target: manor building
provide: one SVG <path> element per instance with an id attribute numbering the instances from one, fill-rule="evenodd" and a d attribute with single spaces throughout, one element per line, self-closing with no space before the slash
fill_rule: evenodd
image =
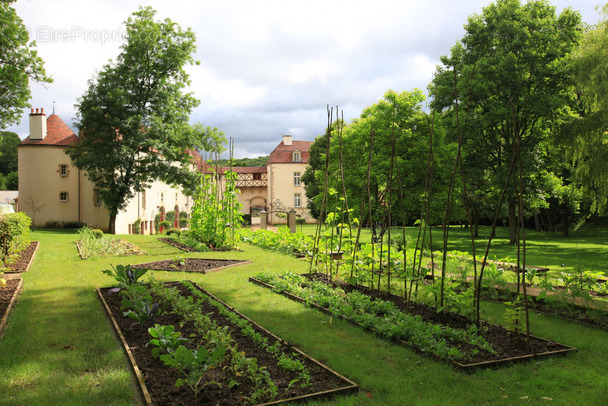
<path id="1" fill-rule="evenodd" d="M 19 209 L 27 214 L 32 220 L 32 226 L 39 227 L 71 224 L 86 224 L 92 227 L 107 230 L 109 225 L 109 213 L 101 201 L 98 188 L 87 177 L 85 172 L 75 167 L 66 153 L 66 147 L 78 141 L 78 137 L 57 114 L 52 114 L 47 118 L 43 109 L 32 110 L 29 116 L 30 135 L 18 145 Z M 192 200 L 179 189 L 160 181 L 155 181 L 145 191 L 137 193 L 128 203 L 125 209 L 119 212 L 116 218 L 115 229 L 116 234 L 130 234 L 133 230 L 133 225 L 139 218 L 141 234 L 154 234 L 154 221 L 157 214 L 172 211 L 179 212 L 183 211 L 190 212 Z M 200 158 L 195 152 L 193 170 L 198 170 Z"/>
<path id="2" fill-rule="evenodd" d="M 64 224 L 86 224 L 92 227 L 108 230 L 109 213 L 101 201 L 98 188 L 87 177 L 85 172 L 75 167 L 66 152 L 68 146 L 78 141 L 78 136 L 54 113 L 47 118 L 43 109 L 32 109 L 29 117 L 30 135 L 18 145 L 19 209 L 31 217 L 34 228 Z M 281 142 L 270 155 L 268 163 L 265 167 L 233 167 L 238 176 L 237 185 L 240 191 L 238 198 L 243 207 L 243 213 L 252 215 L 254 219 L 264 210 L 268 212 L 268 223 L 278 224 L 286 222 L 283 214 L 292 209 L 307 221 L 314 221 L 309 214 L 303 184 L 300 180 L 307 165 L 309 148 L 312 142 L 292 140 L 291 135 L 284 135 Z M 118 213 L 115 226 L 117 234 L 129 234 L 133 232 L 135 223 L 140 222 L 140 233 L 152 235 L 155 231 L 155 217 L 169 211 L 190 213 L 194 201 L 180 189 L 156 180 L 144 191 L 137 193 L 128 203 L 126 208 Z M 197 152 L 189 151 L 193 158 L 192 169 L 199 171 L 208 169 Z M 219 178 L 222 185 L 225 181 L 223 174 L 229 169 L 223 166 L 219 171 Z"/>

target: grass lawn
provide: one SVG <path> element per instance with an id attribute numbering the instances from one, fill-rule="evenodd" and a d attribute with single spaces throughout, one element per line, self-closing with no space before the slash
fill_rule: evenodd
<path id="1" fill-rule="evenodd" d="M 187 254 L 147 236 L 124 236 L 147 252 L 146 256 L 80 260 L 74 245 L 76 234 L 69 232 L 38 230 L 32 236 L 41 244 L 32 268 L 23 275 L 24 288 L 0 342 L 0 405 L 138 405 L 140 400 L 125 356 L 113 334 L 93 288 L 112 285 L 112 280 L 100 272 L 113 264 L 132 264 L 172 258 L 178 255 L 193 257 L 248 259 L 253 263 L 203 275 L 188 273 L 153 272 L 155 278 L 163 280 L 191 279 L 254 320 L 360 385 L 362 390 L 358 395 L 323 403 L 327 405 L 516 405 L 526 404 L 608 405 L 608 380 L 605 363 L 608 359 L 608 332 L 593 329 L 538 315 L 531 315 L 532 332 L 536 335 L 577 347 L 579 351 L 565 357 L 534 361 L 496 370 L 481 370 L 469 375 L 457 372 L 446 364 L 432 360 L 403 347 L 389 343 L 348 324 L 304 307 L 268 290 L 248 282 L 247 278 L 261 270 L 282 271 L 307 271 L 307 263 L 288 256 L 243 244 L 243 252 L 201 253 Z M 608 249 L 599 232 L 566 239 L 540 233 L 529 238 L 540 246 L 536 254 L 529 253 L 531 265 L 559 267 L 561 263 L 578 262 L 594 270 L 601 270 L 608 257 Z M 502 306 L 488 303 L 483 306 L 484 317 L 498 323 L 502 322 Z M 453 249 L 466 250 L 457 243 L 462 238 L 455 238 Z M 450 235 L 457 237 L 459 230 Z"/>
<path id="2" fill-rule="evenodd" d="M 572 272 L 579 268 L 584 271 L 602 272 L 608 276 L 608 227 L 591 226 L 572 233 L 569 237 L 564 237 L 562 233 L 538 232 L 526 229 L 526 264 L 530 266 L 546 267 L 551 269 L 553 276 L 559 276 L 560 272 Z M 498 259 L 511 258 L 516 261 L 516 247 L 509 244 L 508 227 L 498 227 L 489 252 L 489 259 Z M 451 226 L 449 232 L 449 239 L 448 250 L 455 250 L 472 253 L 472 247 L 469 230 L 456 226 Z M 492 228 L 488 226 L 480 226 L 479 236 L 476 240 L 476 256 L 482 256 L 485 252 L 488 237 Z M 433 251 L 443 250 L 443 228 L 432 228 Z M 415 247 L 418 231 L 418 227 L 406 227 L 406 234 L 409 238 L 408 247 Z M 316 225 L 303 225 L 302 231 L 306 234 L 315 235 Z M 370 242 L 371 232 L 367 229 L 363 229 L 361 240 L 365 242 Z M 392 236 L 397 242 L 401 237 L 402 228 L 393 228 Z M 424 245 L 428 246 L 428 234 Z"/>

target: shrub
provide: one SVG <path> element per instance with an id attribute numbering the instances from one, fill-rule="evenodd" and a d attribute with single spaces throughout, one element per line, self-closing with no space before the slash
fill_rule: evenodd
<path id="1" fill-rule="evenodd" d="M 165 220 L 161 222 L 160 223 L 160 227 L 161 227 L 166 230 L 173 227 L 173 222 L 171 221 Z"/>
<path id="2" fill-rule="evenodd" d="M 29 246 L 31 241 L 30 234 L 31 219 L 25 214 L 20 212 L 7 214 L 0 218 L 0 258 L 1 262 L 8 262 L 12 259 L 11 257 L 17 254 Z"/>
<path id="3" fill-rule="evenodd" d="M 175 219 L 175 212 L 173 211 L 168 211 L 165 216 L 165 220 L 173 222 Z"/>
<path id="4" fill-rule="evenodd" d="M 141 220 L 139 217 L 133 224 L 132 230 L 133 234 L 140 234 L 141 230 Z"/>
<path id="5" fill-rule="evenodd" d="M 249 214 L 244 214 L 242 218 L 243 218 L 243 223 L 246 225 L 251 225 L 251 215 Z"/>
<path id="6" fill-rule="evenodd" d="M 91 229 L 90 232 L 92 236 L 98 239 L 102 238 L 104 237 L 104 233 L 102 230 L 98 229 Z"/>
<path id="7" fill-rule="evenodd" d="M 178 237 L 180 236 L 181 232 L 182 231 L 176 228 L 171 228 L 166 231 L 167 236 L 168 235 L 172 235 L 174 234 Z"/>

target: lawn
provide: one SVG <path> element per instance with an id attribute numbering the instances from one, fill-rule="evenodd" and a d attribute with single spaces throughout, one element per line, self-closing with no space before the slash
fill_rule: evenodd
<path id="1" fill-rule="evenodd" d="M 348 324 L 304 307 L 268 290 L 248 282 L 248 278 L 261 270 L 301 272 L 308 270 L 307 263 L 288 256 L 244 244 L 242 252 L 203 253 L 187 254 L 147 236 L 124 236 L 146 252 L 146 256 L 80 260 L 74 245 L 76 233 L 64 231 L 38 230 L 32 235 L 41 245 L 31 269 L 23 275 L 24 290 L 0 340 L 0 405 L 140 405 L 136 387 L 125 356 L 114 336 L 93 288 L 112 285 L 112 280 L 100 272 L 113 264 L 133 264 L 172 258 L 176 256 L 247 259 L 252 263 L 204 275 L 188 273 L 151 272 L 159 280 L 192 280 L 254 320 L 362 386 L 359 395 L 322 403 L 328 405 L 514 405 L 527 404 L 608 405 L 608 381 L 605 362 L 608 358 L 608 332 L 590 328 L 535 314 L 531 315 L 532 332 L 536 335 L 577 347 L 579 351 L 565 357 L 529 362 L 495 370 L 481 370 L 469 375 L 457 372 L 447 365 L 422 356 L 406 348 L 389 343 Z M 606 234 L 598 231 L 566 238 L 540 233 L 530 233 L 530 248 L 536 245 L 536 253 L 529 252 L 530 264 L 558 269 L 563 262 L 567 268 L 578 264 L 596 271 L 601 270 L 608 257 Z M 483 307 L 483 317 L 498 323 L 502 322 L 502 305 L 487 303 Z M 453 230 L 454 249 L 465 250 L 465 231 Z M 503 245 L 498 239 L 496 246 L 498 252 Z"/>

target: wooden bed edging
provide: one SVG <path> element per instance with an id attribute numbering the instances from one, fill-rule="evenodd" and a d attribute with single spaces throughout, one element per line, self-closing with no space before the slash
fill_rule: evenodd
<path id="1" fill-rule="evenodd" d="M 147 389 L 142 375 L 131 352 L 127 342 L 111 312 L 106 302 L 101 293 L 101 289 L 96 288 L 97 293 L 107 315 L 111 321 L 115 332 L 122 344 L 123 348 L 129 359 L 129 362 L 139 384 L 140 392 L 144 402 L 148 406 L 152 406 L 153 404 L 149 393 Z"/>
<path id="2" fill-rule="evenodd" d="M 564 355 L 578 350 L 577 348 L 565 345 L 558 342 L 531 335 L 529 337 L 539 340 L 555 343 L 565 348 L 559 350 L 536 354 L 527 354 L 522 356 L 467 364 L 461 363 L 457 361 L 447 360 L 421 350 L 416 346 L 401 340 L 388 340 L 412 349 L 421 355 L 428 356 L 436 360 L 449 363 L 458 370 L 465 372 L 470 372 L 479 368 L 494 368 L 516 362 L 559 355 Z M 280 294 L 305 305 L 319 310 L 328 315 L 339 318 L 368 332 L 376 334 L 373 329 L 367 328 L 354 321 L 342 316 L 333 314 L 330 309 L 318 305 L 314 303 L 309 303 L 304 299 L 287 292 L 280 292 Z M 275 287 L 259 280 L 254 277 L 250 277 L 249 281 L 272 290 Z M 491 325 L 493 323 L 483 322 Z"/>
<path id="3" fill-rule="evenodd" d="M 21 292 L 23 285 L 23 279 L 20 279 L 19 283 L 17 287 L 14 292 L 10 302 L 4 316 L 0 320 L 0 338 L 3 336 L 6 326 L 8 318 L 16 302 L 17 298 Z"/>
<path id="4" fill-rule="evenodd" d="M 349 395 L 359 393 L 359 385 L 338 373 L 302 351 L 296 347 L 290 345 L 290 350 L 294 351 L 336 376 L 340 379 L 347 382 L 347 386 L 315 393 L 254 405 L 257 406 L 266 406 L 277 405 L 289 402 L 294 402 L 328 398 L 341 395 Z M 154 406 L 145 384 L 143 377 L 129 348 L 128 344 L 101 293 L 100 288 L 95 288 L 106 312 L 111 321 L 115 331 L 121 342 L 130 362 L 132 368 L 136 376 L 144 401 L 147 406 Z M 215 296 L 201 288 L 195 282 L 188 281 L 199 290 L 249 322 L 281 342 L 285 342 L 284 340 L 267 330 Z"/>

